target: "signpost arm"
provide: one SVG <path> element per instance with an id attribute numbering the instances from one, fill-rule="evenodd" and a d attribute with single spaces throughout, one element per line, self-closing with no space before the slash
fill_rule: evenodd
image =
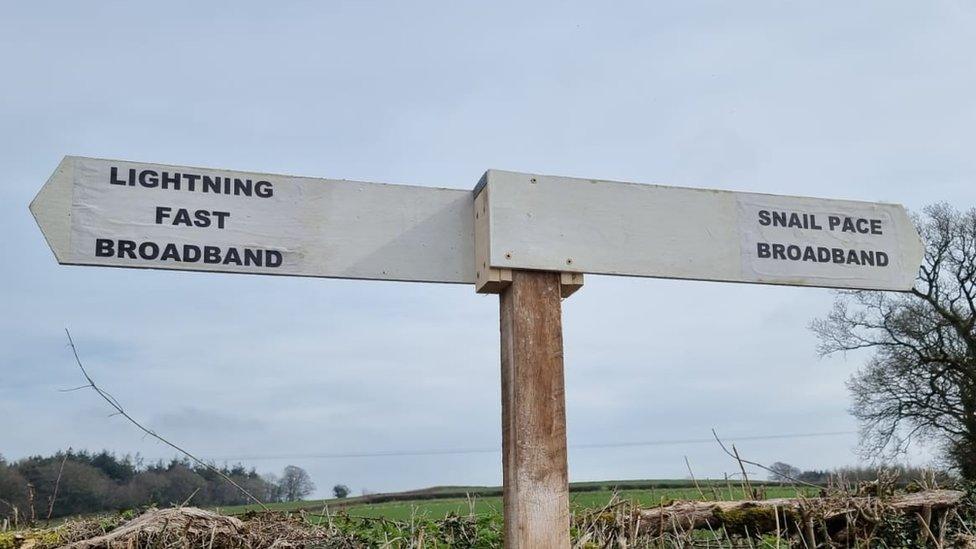
<path id="1" fill-rule="evenodd" d="M 561 310 L 561 273 L 514 270 L 511 281 L 500 296 L 503 460 L 505 547 L 509 549 L 547 548 L 569 548 L 569 507 Z"/>

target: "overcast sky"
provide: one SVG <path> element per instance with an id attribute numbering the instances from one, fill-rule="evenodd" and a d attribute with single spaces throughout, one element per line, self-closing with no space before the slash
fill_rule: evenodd
<path id="1" fill-rule="evenodd" d="M 487 168 L 697 187 L 899 202 L 913 209 L 941 199 L 963 208 L 976 204 L 976 66 L 976 10 L 970 2 L 769 2 L 387 3 L 201 2 L 6 2 L 0 10 L 0 250 L 0 452 L 9 459 L 71 447 L 168 458 L 174 453 L 116 417 L 91 391 L 58 392 L 84 383 L 67 349 L 63 328 L 71 330 L 91 374 L 137 418 L 208 459 L 238 461 L 271 473 L 290 463 L 307 468 L 323 494 L 336 482 L 375 492 L 443 484 L 501 484 L 500 415 L 497 299 L 464 286 L 268 277 L 58 266 L 28 211 L 29 201 L 66 154 L 301 175 L 469 189 Z M 817 358 L 809 321 L 827 311 L 834 297 L 829 290 L 588 276 L 583 289 L 563 304 L 570 480 L 685 477 L 685 455 L 699 477 L 718 476 L 735 468 L 714 443 L 673 442 L 708 438 L 713 427 L 728 438 L 832 432 L 840 435 L 738 442 L 742 454 L 758 462 L 786 461 L 803 468 L 829 468 L 855 462 L 856 435 L 844 383 L 865 356 Z M 488 450 L 474 453 L 340 458 L 327 455 L 447 451 Z"/>

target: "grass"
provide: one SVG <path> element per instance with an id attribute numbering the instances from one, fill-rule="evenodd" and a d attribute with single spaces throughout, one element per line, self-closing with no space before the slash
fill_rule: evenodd
<path id="1" fill-rule="evenodd" d="M 151 509 L 139 518 L 141 529 L 118 529 L 126 521 L 122 515 L 91 517 L 42 529 L 24 530 L 0 538 L 0 549 L 17 548 L 17 539 L 27 539 L 38 549 L 50 549 L 110 531 L 119 546 L 212 546 L 216 549 L 233 549 L 252 542 L 262 546 L 293 546 L 352 547 L 367 546 L 448 548 L 453 547 L 489 548 L 502 546 L 504 527 L 497 488 L 466 487 L 487 495 L 471 499 L 456 497 L 458 486 L 338 500 L 273 505 L 277 510 L 310 511 L 299 513 L 247 513 L 240 516 L 242 523 L 196 509 Z M 911 510 L 899 511 L 895 505 L 882 505 L 880 499 L 865 506 L 859 491 L 835 491 L 811 502 L 804 515 L 814 522 L 812 532 L 800 527 L 797 509 L 779 511 L 747 506 L 707 515 L 719 523 L 695 523 L 695 529 L 685 531 L 654 518 L 652 507 L 677 500 L 720 499 L 746 499 L 741 488 L 721 483 L 704 483 L 703 490 L 675 483 L 647 482 L 635 483 L 599 483 L 574 486 L 570 496 L 574 512 L 569 530 L 575 544 L 584 547 L 617 547 L 626 537 L 629 547 L 669 547 L 709 546 L 730 549 L 818 546 L 828 543 L 848 547 L 927 547 L 927 539 L 946 539 L 938 546 L 968 546 L 972 543 L 971 506 L 963 492 L 929 494 L 933 507 L 943 500 L 950 506 L 943 518 L 919 521 L 920 515 Z M 761 483 L 760 499 L 812 494 L 809 489 Z M 325 515 L 318 513 L 324 504 L 345 512 Z M 909 498 L 904 493 L 886 492 L 888 498 Z M 606 490 L 606 484 L 623 485 L 621 490 Z M 832 515 L 834 509 L 848 509 L 850 514 Z M 245 510 L 237 507 L 223 512 Z"/>
<path id="2" fill-rule="evenodd" d="M 497 495 L 499 488 L 485 487 L 439 487 L 426 490 L 403 493 L 403 499 L 395 501 L 370 502 L 367 497 L 349 498 L 344 501 L 336 499 L 269 504 L 272 509 L 284 511 L 294 511 L 302 509 L 317 514 L 327 507 L 332 511 L 340 509 L 354 517 L 382 518 L 403 521 L 415 516 L 434 520 L 441 519 L 450 514 L 467 515 L 473 510 L 476 515 L 500 514 L 502 507 L 502 498 Z M 574 483 L 571 488 L 570 501 L 573 508 L 578 510 L 598 508 L 606 505 L 615 492 L 620 499 L 629 501 L 643 507 L 651 507 L 677 500 L 702 500 L 699 490 L 688 485 L 690 481 L 682 480 Z M 702 489 L 707 499 L 748 499 L 740 487 L 717 482 L 700 482 Z M 799 495 L 813 495 L 814 490 L 787 486 L 765 485 L 765 498 L 792 497 Z M 239 514 L 249 510 L 255 510 L 257 506 L 240 506 L 220 509 L 224 514 Z M 455 496 L 464 491 L 474 494 L 470 499 Z M 617 486 L 619 490 L 611 490 L 608 486 Z M 410 494 L 417 494 L 418 498 L 410 499 Z M 646 488 L 632 488 L 632 486 L 646 486 Z M 446 497 L 436 497 L 442 493 Z"/>

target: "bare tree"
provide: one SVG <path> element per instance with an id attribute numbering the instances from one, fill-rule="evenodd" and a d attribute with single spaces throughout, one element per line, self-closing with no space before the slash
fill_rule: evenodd
<path id="1" fill-rule="evenodd" d="M 790 482 L 794 479 L 798 478 L 802 473 L 798 468 L 784 462 L 775 462 L 769 466 L 769 480 L 780 482 Z"/>
<path id="2" fill-rule="evenodd" d="M 309 475 L 303 468 L 293 465 L 289 465 L 284 468 L 279 484 L 281 491 L 281 495 L 284 501 L 298 501 L 303 499 L 315 490 L 315 486 Z"/>
<path id="3" fill-rule="evenodd" d="M 925 243 L 924 261 L 913 290 L 903 293 L 864 291 L 842 291 L 827 317 L 813 322 L 812 328 L 820 338 L 820 355 L 864 349 L 874 351 L 868 361 L 847 383 L 853 398 L 851 412 L 860 420 L 862 450 L 868 455 L 891 455 L 904 451 L 913 440 L 935 442 L 943 448 L 948 459 L 965 478 L 976 479 L 976 286 L 976 208 L 961 213 L 944 203 L 926 207 L 914 220 Z"/>

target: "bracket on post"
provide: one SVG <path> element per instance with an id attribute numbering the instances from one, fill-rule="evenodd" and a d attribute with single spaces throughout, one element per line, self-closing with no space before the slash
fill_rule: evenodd
<path id="1" fill-rule="evenodd" d="M 487 178 L 482 178 L 482 182 L 475 188 L 474 211 L 476 277 L 475 284 L 477 293 L 486 294 L 500 294 L 512 281 L 512 269 L 492 267 L 490 255 L 490 229 L 489 186 L 485 184 Z M 560 272 L 560 292 L 562 298 L 567 298 L 583 286 L 584 282 L 583 273 L 571 272 Z"/>
<path id="2" fill-rule="evenodd" d="M 560 290 L 562 298 L 567 298 L 581 288 L 584 283 L 584 277 L 583 273 L 565 272 L 560 272 Z"/>

